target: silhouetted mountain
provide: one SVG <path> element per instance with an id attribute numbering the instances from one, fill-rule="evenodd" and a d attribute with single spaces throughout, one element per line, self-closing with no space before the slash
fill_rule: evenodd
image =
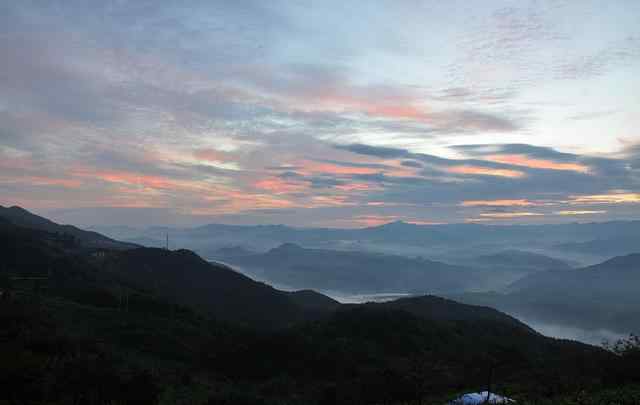
<path id="1" fill-rule="evenodd" d="M 508 289 L 508 294 L 468 294 L 453 297 L 472 304 L 488 305 L 510 313 L 514 313 L 538 320 L 587 328 L 612 330 L 621 333 L 640 332 L 640 294 L 638 294 L 640 283 L 640 254 L 632 254 L 611 259 L 597 265 L 579 269 L 540 272 L 532 274 L 512 284 Z"/>
<path id="2" fill-rule="evenodd" d="M 287 293 L 293 302 L 301 308 L 312 311 L 330 312 L 336 310 L 341 305 L 338 301 L 312 290 L 300 290 Z"/>
<path id="3" fill-rule="evenodd" d="M 114 285 L 132 286 L 156 297 L 187 306 L 221 320 L 228 320 L 252 326 L 276 328 L 306 319 L 307 311 L 297 306 L 287 293 L 276 290 L 269 286 L 252 280 L 224 266 L 212 264 L 202 259 L 192 252 L 184 250 L 174 251 L 152 248 L 139 248 L 124 250 L 102 250 L 97 253 L 84 253 L 59 234 L 36 229 L 19 227 L 12 224 L 5 224 L 0 227 L 0 242 L 2 246 L 2 271 L 13 276 L 27 276 L 52 277 L 56 280 L 70 280 L 81 289 L 108 289 L 96 294 L 111 295 L 107 290 L 112 289 Z"/>
<path id="4" fill-rule="evenodd" d="M 396 310 L 402 310 L 424 319 L 435 321 L 486 321 L 497 322 L 533 332 L 531 328 L 514 318 L 506 314 L 491 308 L 487 307 L 463 304 L 452 300 L 435 296 L 421 296 L 405 298 L 383 303 L 371 303 L 365 305 L 388 308 Z"/>
<path id="5" fill-rule="evenodd" d="M 1 217 L 18 226 L 71 236 L 76 239 L 79 244 L 86 247 L 98 248 L 121 249 L 128 249 L 137 247 L 137 245 L 117 241 L 100 234 L 96 232 L 86 231 L 70 225 L 59 225 L 43 217 L 34 214 L 20 207 L 14 206 L 8 208 L 0 206 L 0 217 Z"/>
<path id="6" fill-rule="evenodd" d="M 358 293 L 411 292 L 417 293 L 451 291 L 463 291 L 476 286 L 481 280 L 477 273 L 470 269 L 422 259 L 415 259 L 399 256 L 359 252 L 336 251 L 304 248 L 296 244 L 286 243 L 265 253 L 247 256 L 227 258 L 228 262 L 271 282 L 296 288 L 309 288 L 319 290 Z"/>
<path id="7" fill-rule="evenodd" d="M 154 248 L 138 248 L 114 255 L 105 262 L 105 268 L 121 277 L 138 285 L 145 286 L 162 297 L 208 313 L 218 319 L 226 320 L 267 327 L 283 326 L 304 319 L 304 312 L 294 304 L 287 294 L 262 283 L 257 282 L 223 265 L 209 263 L 190 251 L 185 250 L 171 251 Z"/>

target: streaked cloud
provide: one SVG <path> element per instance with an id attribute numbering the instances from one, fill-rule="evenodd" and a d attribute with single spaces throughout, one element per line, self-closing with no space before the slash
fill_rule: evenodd
<path id="1" fill-rule="evenodd" d="M 524 206 L 533 206 L 540 205 L 540 203 L 534 202 L 524 199 L 517 199 L 513 200 L 475 200 L 463 201 L 460 205 L 464 207 L 501 207 Z"/>
<path id="2" fill-rule="evenodd" d="M 173 215 L 194 222 L 215 221 L 363 226 L 399 220 L 427 223 L 470 221 L 520 222 L 555 219 L 635 217 L 640 196 L 640 159 L 637 100 L 640 33 L 637 22 L 640 6 L 627 2 L 603 5 L 565 2 L 512 4 L 491 1 L 452 11 L 452 4 L 423 4 L 332 2 L 311 7 L 303 2 L 154 2 L 153 7 L 135 2 L 53 2 L 9 2 L 0 15 L 0 50 L 4 57 L 0 89 L 0 204 L 18 204 L 43 211 L 69 208 L 85 219 L 102 210 L 114 218 L 162 220 Z"/>
<path id="3" fill-rule="evenodd" d="M 591 195 L 571 196 L 569 201 L 574 204 L 617 204 L 640 203 L 640 193 L 626 193 L 622 193 L 600 194 L 595 195 Z"/>
<path id="4" fill-rule="evenodd" d="M 524 177 L 525 173 L 521 171 L 508 169 L 503 169 L 491 168 L 476 166 L 463 165 L 461 166 L 452 166 L 447 168 L 446 171 L 451 173 L 473 175 L 479 175 L 492 176 L 512 178 L 517 178 Z"/>
<path id="5" fill-rule="evenodd" d="M 585 215 L 604 214 L 608 212 L 605 210 L 565 210 L 561 211 L 557 211 L 553 214 L 566 216 Z"/>
<path id="6" fill-rule="evenodd" d="M 277 195 L 280 194 L 287 194 L 299 192 L 306 190 L 309 186 L 308 183 L 301 181 L 287 181 L 277 177 L 273 177 L 260 180 L 254 183 L 254 186 L 259 189 L 268 191 L 273 193 Z"/>
<path id="7" fill-rule="evenodd" d="M 540 169 L 561 170 L 569 170 L 584 173 L 589 173 L 589 167 L 578 163 L 571 163 L 555 162 L 550 160 L 529 158 L 525 155 L 489 155 L 484 158 L 490 161 L 518 166 L 521 166 Z"/>
<path id="8" fill-rule="evenodd" d="M 480 217 L 484 218 L 497 219 L 507 219 L 527 217 L 542 216 L 546 214 L 534 212 L 496 212 L 494 213 L 480 213 Z"/>

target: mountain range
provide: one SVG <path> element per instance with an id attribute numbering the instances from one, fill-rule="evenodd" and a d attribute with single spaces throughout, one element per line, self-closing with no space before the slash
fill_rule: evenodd
<path id="1" fill-rule="evenodd" d="M 494 376 L 493 386 L 517 398 L 538 398 L 588 387 L 605 386 L 612 381 L 635 381 L 630 368 L 617 357 L 598 347 L 545 337 L 513 317 L 492 308 L 461 303 L 434 296 L 419 296 L 378 304 L 344 305 L 313 291 L 284 292 L 248 278 L 223 265 L 209 263 L 190 251 L 95 243 L 103 237 L 46 222 L 51 229 L 17 224 L 11 216 L 0 215 L 0 297 L 0 323 L 1 382 L 11 384 L 12 402 L 59 403 L 169 403 L 312 404 L 392 403 L 453 398 L 462 390 L 485 388 L 488 374 Z M 629 256 L 588 269 L 564 270 L 573 281 L 580 270 L 597 281 L 602 271 L 622 277 L 633 277 L 637 256 Z M 547 272 L 537 272 L 517 291 L 540 287 Z M 288 249 L 304 249 L 289 245 L 270 254 L 286 261 Z M 306 254 L 327 259 L 331 252 L 310 250 Z M 349 254 L 336 260 L 363 260 Z"/>
<path id="2" fill-rule="evenodd" d="M 392 255 L 350 251 L 334 251 L 319 249 L 308 249 L 292 243 L 286 243 L 265 253 L 240 255 L 243 251 L 239 249 L 226 249 L 216 252 L 214 257 L 218 258 L 262 279 L 296 289 L 305 288 L 345 293 L 360 294 L 391 293 L 395 292 L 419 294 L 470 290 L 482 283 L 482 277 L 472 269 L 429 260 Z"/>
<path id="3" fill-rule="evenodd" d="M 500 254 L 506 251 L 525 251 L 555 258 L 577 267 L 595 264 L 616 255 L 635 253 L 640 235 L 640 221 L 618 221 L 595 223 L 524 225 L 447 224 L 437 225 L 421 225 L 398 221 L 382 225 L 357 229 L 319 228 L 295 228 L 282 225 L 266 225 L 246 226 L 211 224 L 193 228 L 154 227 L 139 229 L 124 226 L 95 227 L 91 229 L 116 239 L 152 247 L 164 247 L 167 234 L 172 248 L 184 248 L 192 250 L 206 258 L 213 258 L 219 249 L 238 246 L 253 252 L 265 252 L 286 243 L 293 243 L 308 248 L 350 251 L 364 251 L 412 257 L 421 256 L 453 264 L 468 265 L 457 261 L 461 259 Z"/>

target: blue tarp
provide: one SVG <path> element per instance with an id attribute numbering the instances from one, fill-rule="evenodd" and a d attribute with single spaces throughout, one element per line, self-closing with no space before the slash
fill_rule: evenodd
<path id="1" fill-rule="evenodd" d="M 487 403 L 490 404 L 503 404 L 514 403 L 515 401 L 506 397 L 505 397 L 491 393 L 489 396 L 487 391 L 482 391 L 484 392 L 470 393 L 466 394 L 455 400 L 449 403 L 452 405 L 478 405 Z"/>

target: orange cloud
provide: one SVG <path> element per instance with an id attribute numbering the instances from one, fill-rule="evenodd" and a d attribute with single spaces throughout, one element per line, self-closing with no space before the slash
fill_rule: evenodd
<path id="1" fill-rule="evenodd" d="M 589 195 L 575 196 L 570 196 L 570 204 L 613 204 L 636 203 L 640 203 L 640 193 L 614 193 L 610 194 Z"/>
<path id="2" fill-rule="evenodd" d="M 76 177 L 91 179 L 97 179 L 111 183 L 117 187 L 118 193 L 139 198 L 156 198 L 156 205 L 162 201 L 158 198 L 169 193 L 178 193 L 183 198 L 194 198 L 198 195 L 205 195 L 209 193 L 219 193 L 221 189 L 221 185 L 217 184 L 212 184 L 205 181 L 179 180 L 172 179 L 162 176 L 149 175 L 126 171 L 112 170 L 103 170 L 83 167 L 72 170 L 72 174 Z"/>
<path id="3" fill-rule="evenodd" d="M 493 207 L 498 207 L 521 206 L 531 206 L 542 205 L 539 203 L 534 202 L 524 199 L 505 199 L 503 200 L 468 200 L 461 203 L 458 205 L 465 207 L 480 207 L 484 206 Z"/>
<path id="4" fill-rule="evenodd" d="M 562 211 L 558 211 L 553 214 L 565 216 L 582 215 L 603 214 L 607 212 L 608 211 L 602 210 L 564 210 Z"/>
<path id="5" fill-rule="evenodd" d="M 493 219 L 487 218 L 465 218 L 465 222 L 470 223 L 484 222 L 488 222 L 493 221 Z"/>
<path id="6" fill-rule="evenodd" d="M 459 174 L 483 175 L 492 176 L 512 178 L 517 178 L 524 177 L 525 173 L 516 170 L 504 169 L 498 169 L 476 166 L 463 165 L 459 166 L 455 166 L 449 167 L 445 169 L 447 172 Z"/>
<path id="7" fill-rule="evenodd" d="M 398 219 L 398 216 L 390 215 L 363 215 L 357 216 L 349 221 L 357 225 L 370 227 L 375 226 L 383 225 L 387 223 L 392 222 Z"/>
<path id="8" fill-rule="evenodd" d="M 416 206 L 416 204 L 408 203 L 391 202 L 377 201 L 370 201 L 372 202 L 367 202 L 366 205 L 371 206 L 384 206 L 388 207 L 395 206 Z"/>
<path id="9" fill-rule="evenodd" d="M 292 208 L 299 205 L 289 200 L 264 194 L 254 193 L 250 193 L 238 190 L 228 189 L 222 189 L 217 192 L 215 197 L 208 196 L 204 199 L 215 204 L 211 207 L 202 208 L 197 211 L 198 214 L 229 214 L 258 209 L 275 209 Z"/>
<path id="10" fill-rule="evenodd" d="M 529 158 L 528 156 L 520 154 L 513 154 L 511 155 L 494 155 L 488 156 L 484 159 L 494 162 L 513 165 L 539 169 L 574 171 L 582 173 L 589 173 L 590 169 L 588 166 L 576 163 L 567 163 L 555 162 L 550 160 Z"/>
<path id="11" fill-rule="evenodd" d="M 508 219 L 524 217 L 541 216 L 545 215 L 541 213 L 531 212 L 508 212 L 506 213 L 480 213 L 480 217 L 484 218 L 497 219 Z"/>
<path id="12" fill-rule="evenodd" d="M 312 202 L 310 205 L 306 205 L 306 207 L 311 208 L 319 207 L 324 206 L 352 206 L 357 204 L 349 201 L 349 198 L 346 196 L 315 196 L 311 198 Z"/>

